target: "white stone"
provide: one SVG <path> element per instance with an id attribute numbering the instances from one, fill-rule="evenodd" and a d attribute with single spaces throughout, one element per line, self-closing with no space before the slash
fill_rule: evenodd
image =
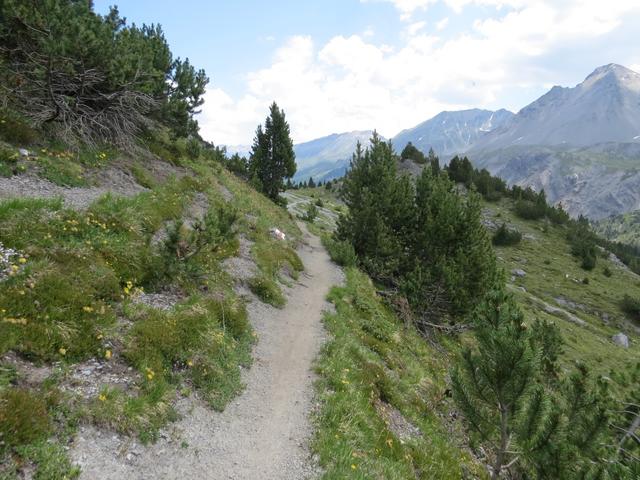
<path id="1" fill-rule="evenodd" d="M 624 348 L 629 348 L 629 338 L 624 334 L 620 332 L 613 336 L 612 337 L 612 341 L 617 345 Z"/>

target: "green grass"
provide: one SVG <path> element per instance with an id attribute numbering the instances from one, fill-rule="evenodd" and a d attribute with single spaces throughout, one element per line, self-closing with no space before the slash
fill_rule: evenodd
<path id="1" fill-rule="evenodd" d="M 158 183 L 151 173 L 146 169 L 142 163 L 137 162 L 130 165 L 130 170 L 136 181 L 140 185 L 146 188 L 152 189 L 156 187 Z"/>
<path id="2" fill-rule="evenodd" d="M 511 210 L 511 202 L 504 201 L 484 205 L 493 212 L 493 220 L 499 223 L 505 222 L 523 233 L 523 240 L 516 246 L 496 247 L 498 259 L 509 277 L 513 269 L 523 269 L 527 275 L 514 280 L 515 287 L 522 287 L 527 291 L 515 290 L 516 298 L 529 319 L 546 318 L 557 322 L 567 343 L 564 354 L 560 359 L 566 368 L 571 368 L 575 361 L 585 362 L 594 372 L 607 375 L 625 365 L 631 365 L 640 361 L 640 344 L 628 325 L 631 320 L 621 309 L 621 301 L 625 293 L 640 297 L 640 278 L 615 264 L 603 256 L 598 256 L 596 269 L 587 272 L 580 267 L 579 260 L 572 256 L 566 237 L 566 228 L 538 221 L 520 220 Z M 579 326 L 560 316 L 552 316 L 545 312 L 537 299 L 570 312 L 586 322 L 586 326 Z M 612 343 L 611 336 L 622 330 L 632 339 L 630 349 L 622 349 Z M 576 306 L 559 304 L 558 299 L 572 302 Z M 583 283 L 583 278 L 588 278 L 588 284 Z M 612 275 L 604 274 L 607 269 Z"/>
<path id="3" fill-rule="evenodd" d="M 447 354 L 433 348 L 412 330 L 406 330 L 392 313 L 381 303 L 368 277 L 354 268 L 348 268 L 344 287 L 334 287 L 328 299 L 336 305 L 336 313 L 325 315 L 325 324 L 332 338 L 324 347 L 315 367 L 320 377 L 317 387 L 321 408 L 315 419 L 317 429 L 313 445 L 324 471 L 323 479 L 370 478 L 399 479 L 415 478 L 432 479 L 451 479 L 468 478 L 470 474 L 482 478 L 482 469 L 461 446 L 463 438 L 453 425 L 448 428 L 443 419 L 452 408 L 446 394 L 446 379 L 449 362 Z M 380 404 L 390 405 L 401 413 L 405 419 L 420 429 L 421 436 L 401 440 L 384 421 L 379 409 Z"/>
<path id="4" fill-rule="evenodd" d="M 284 307 L 286 303 L 286 299 L 277 283 L 272 279 L 263 275 L 259 275 L 249 279 L 248 284 L 250 290 L 262 301 L 275 307 L 280 308 Z"/>

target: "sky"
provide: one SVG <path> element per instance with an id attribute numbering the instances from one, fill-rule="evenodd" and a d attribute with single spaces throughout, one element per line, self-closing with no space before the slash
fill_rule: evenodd
<path id="1" fill-rule="evenodd" d="M 205 69 L 210 79 L 199 120 L 201 136 L 217 145 L 250 145 L 258 124 L 263 123 L 273 100 L 285 111 L 296 144 L 334 133 L 375 129 L 387 139 L 443 111 L 475 108 L 520 110 L 555 85 L 575 86 L 598 66 L 617 62 L 640 72 L 640 0 L 223 0 L 206 1 L 186 0 L 94 0 L 96 12 L 105 13 L 114 3 L 129 23 L 160 23 L 175 56 L 188 57 L 195 66 Z"/>

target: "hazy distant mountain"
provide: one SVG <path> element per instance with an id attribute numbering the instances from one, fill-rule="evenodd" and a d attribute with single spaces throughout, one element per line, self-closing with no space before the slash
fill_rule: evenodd
<path id="1" fill-rule="evenodd" d="M 410 142 L 420 150 L 427 153 L 431 147 L 440 156 L 445 157 L 468 151 L 477 141 L 488 133 L 505 125 L 515 114 L 503 109 L 495 111 L 476 109 L 469 110 L 442 112 L 434 117 L 410 129 L 402 131 L 392 139 L 395 150 L 399 152 Z"/>
<path id="2" fill-rule="evenodd" d="M 307 142 L 294 145 L 294 150 L 296 155 L 297 171 L 293 181 L 307 180 L 311 176 L 316 180 L 328 180 L 342 176 L 347 169 L 358 140 L 366 147 L 372 135 L 373 131 L 356 131 L 346 133 L 334 134 Z"/>
<path id="3" fill-rule="evenodd" d="M 473 150 L 494 150 L 515 146 L 532 145 L 543 146 L 562 145 L 583 147 L 608 142 L 640 142 L 640 74 L 616 64 L 611 64 L 597 69 L 580 84 L 573 88 L 554 87 L 546 94 L 523 109 L 506 124 L 483 137 L 473 146 Z"/>
<path id="4" fill-rule="evenodd" d="M 584 214 L 595 219 L 640 208 L 640 74 L 618 65 L 612 64 L 597 69 L 580 84 L 573 88 L 554 87 L 545 95 L 520 111 L 508 123 L 480 138 L 467 154 L 475 165 L 486 168 L 510 182 L 545 189 L 551 201 L 562 203 L 572 215 Z"/>

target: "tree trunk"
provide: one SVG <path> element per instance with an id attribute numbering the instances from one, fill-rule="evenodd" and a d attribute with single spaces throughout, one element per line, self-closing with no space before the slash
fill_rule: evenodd
<path id="1" fill-rule="evenodd" d="M 507 452 L 509 438 L 508 425 L 508 409 L 500 404 L 501 426 L 501 431 L 500 446 L 498 452 L 496 452 L 496 457 L 491 476 L 491 480 L 498 480 L 505 460 L 506 450 Z"/>

